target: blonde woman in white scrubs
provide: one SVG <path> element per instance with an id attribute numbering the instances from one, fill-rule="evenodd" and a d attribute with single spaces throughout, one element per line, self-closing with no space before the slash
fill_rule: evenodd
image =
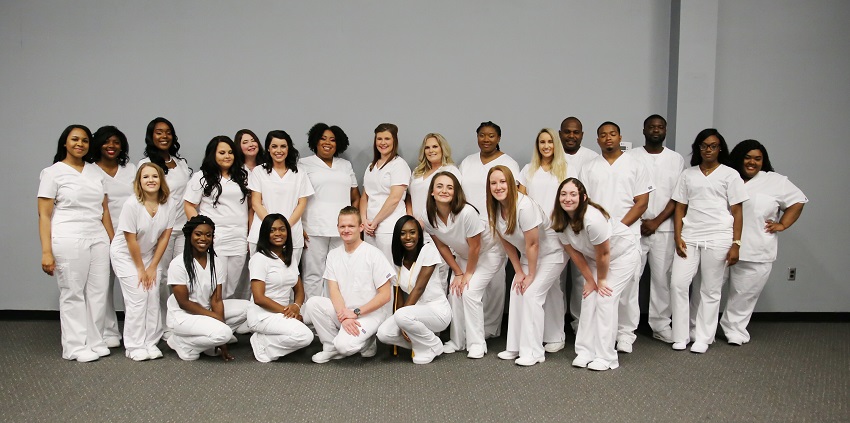
<path id="1" fill-rule="evenodd" d="M 157 345 L 163 333 L 163 328 L 160 323 L 160 304 L 158 283 L 160 278 L 159 265 L 170 238 L 175 218 L 175 204 L 169 197 L 169 191 L 163 170 L 153 163 L 143 163 L 133 181 L 134 196 L 126 199 L 119 218 L 118 233 L 112 243 L 110 250 L 112 266 L 121 283 L 125 306 L 124 333 L 125 356 L 135 361 L 161 358 L 162 354 Z"/>
<path id="2" fill-rule="evenodd" d="M 360 193 L 356 176 L 349 161 L 339 156 L 345 152 L 349 145 L 349 138 L 341 128 L 317 122 L 308 133 L 308 146 L 315 155 L 302 158 L 298 161 L 298 169 L 306 174 L 315 192 L 307 200 L 307 204 L 302 218 L 305 236 L 305 249 L 302 255 L 302 277 L 306 299 L 324 294 L 324 281 L 322 277 L 325 270 L 325 261 L 329 251 L 343 244 L 337 229 L 338 211 L 347 206 L 360 207 Z"/>
<path id="3" fill-rule="evenodd" d="M 730 345 L 741 345 L 750 341 L 750 335 L 747 328 L 757 301 L 769 277 L 773 262 L 777 258 L 778 234 L 788 229 L 796 222 L 808 200 L 801 190 L 788 180 L 788 178 L 775 172 L 771 164 L 766 148 L 757 140 L 744 140 L 731 151 L 731 166 L 738 171 L 743 180 L 750 199 L 743 203 L 743 232 L 738 263 L 729 270 L 729 291 L 725 311 L 719 323 Z"/>
<path id="4" fill-rule="evenodd" d="M 410 180 L 411 172 L 409 167 L 402 157 L 398 155 L 398 127 L 390 123 L 382 123 L 376 127 L 373 148 L 373 159 L 366 171 L 364 177 L 364 190 L 361 200 L 360 210 L 362 219 L 365 225 L 365 240 L 382 251 L 389 261 L 393 261 L 391 249 L 393 228 L 396 221 L 406 213 L 405 202 L 406 190 Z"/>
<path id="5" fill-rule="evenodd" d="M 103 126 L 94 132 L 91 144 L 91 159 L 105 174 L 105 186 L 108 199 L 108 205 L 114 233 L 118 233 L 117 228 L 121 210 L 125 202 L 133 193 L 133 182 L 136 172 L 136 165 L 129 162 L 129 145 L 125 134 L 113 126 Z M 119 281 L 111 267 L 104 324 L 104 341 L 109 348 L 115 348 L 120 346 L 121 336 L 119 329 L 115 310 L 114 287 Z"/>
<path id="6" fill-rule="evenodd" d="M 576 335 L 575 350 L 577 355 L 571 364 L 575 367 L 601 371 L 619 368 L 619 363 L 615 343 L 618 321 L 618 302 L 621 294 L 634 277 L 639 260 L 638 243 L 632 232 L 620 221 L 612 217 L 599 205 L 591 201 L 582 182 L 574 178 L 567 178 L 558 188 L 560 207 L 553 210 L 553 228 L 572 261 L 582 274 L 585 281 L 583 291 L 582 310 Z"/>
<path id="7" fill-rule="evenodd" d="M 443 353 L 452 353 L 466 348 L 468 358 L 482 358 L 487 352 L 485 336 L 483 296 L 488 285 L 497 282 L 493 280 L 496 274 L 505 267 L 506 253 L 495 240 L 476 208 L 468 203 L 463 189 L 456 176 L 450 172 L 438 172 L 432 180 L 426 205 L 425 231 L 430 234 L 444 261 L 452 271 L 453 276 L 450 285 L 449 301 L 452 308 L 451 340 L 444 345 Z"/>
<path id="8" fill-rule="evenodd" d="M 516 365 L 529 366 L 546 361 L 543 347 L 544 315 L 543 305 L 550 289 L 558 280 L 565 263 L 563 250 L 550 226 L 550 221 L 538 204 L 518 191 L 513 175 L 507 167 L 497 166 L 489 170 L 488 179 L 489 183 L 487 205 L 490 230 L 497 234 L 516 272 L 511 286 L 509 307 L 506 350 L 498 354 L 501 360 L 514 360 Z"/>
<path id="9" fill-rule="evenodd" d="M 96 165 L 87 162 L 92 134 L 86 126 L 70 125 L 60 135 L 53 165 L 41 171 L 38 195 L 39 234 L 42 252 L 41 265 L 44 272 L 51 276 L 56 275 L 59 287 L 59 302 L 62 354 L 63 359 L 89 362 L 111 354 L 103 339 L 104 319 L 109 281 L 109 244 L 113 234 L 113 226 L 110 217 L 103 173 Z"/>
<path id="10" fill-rule="evenodd" d="M 425 137 L 420 148 L 418 159 L 418 164 L 412 173 L 408 187 L 408 194 L 405 199 L 408 214 L 418 219 L 420 223 L 424 222 L 426 211 L 426 202 L 431 193 L 428 191 L 433 178 L 438 172 L 447 171 L 460 178 L 460 172 L 452 159 L 450 146 L 444 137 L 438 133 L 429 133 Z M 426 233 L 426 242 L 430 242 L 429 238 Z"/>
<path id="11" fill-rule="evenodd" d="M 735 265 L 739 259 L 743 221 L 741 204 L 749 198 L 739 174 L 733 169 L 723 164 L 728 161 L 728 148 L 722 135 L 715 129 L 705 129 L 698 134 L 692 146 L 691 167 L 684 170 L 671 198 L 677 202 L 674 217 L 674 237 L 677 255 L 673 261 L 671 277 L 671 298 L 673 350 L 684 350 L 689 342 L 693 341 L 690 351 L 696 353 L 705 353 L 714 339 L 718 321 L 721 292 L 726 267 Z M 698 269 L 700 272 L 701 282 L 693 340 L 689 339 L 689 288 Z"/>
<path id="12" fill-rule="evenodd" d="M 522 169 L 517 177 L 519 184 L 523 186 L 526 194 L 540 206 L 548 220 L 551 215 L 553 208 L 557 206 L 557 190 L 560 183 L 568 177 L 577 175 L 573 167 L 568 165 L 562 145 L 558 140 L 557 133 L 553 128 L 543 128 L 538 132 L 534 145 L 531 162 Z M 548 352 L 553 353 L 565 348 L 565 325 L 566 303 L 564 292 L 567 272 L 563 272 L 562 278 L 551 286 L 544 304 L 544 313 L 545 319 L 543 340 L 545 344 L 544 349 Z"/>

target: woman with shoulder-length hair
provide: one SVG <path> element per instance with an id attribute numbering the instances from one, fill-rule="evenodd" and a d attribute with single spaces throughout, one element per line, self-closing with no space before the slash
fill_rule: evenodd
<path id="1" fill-rule="evenodd" d="M 250 174 L 256 166 L 261 165 L 265 162 L 266 158 L 264 150 L 256 134 L 249 129 L 240 129 L 232 139 L 238 148 L 235 151 L 236 155 L 239 155 L 245 169 Z"/>
<path id="2" fill-rule="evenodd" d="M 235 298 L 247 298 L 245 274 L 248 228 L 248 220 L 251 213 L 247 173 L 235 152 L 237 148 L 229 137 L 221 135 L 213 138 L 207 145 L 200 172 L 193 177 L 188 186 L 184 198 L 184 209 L 187 217 L 203 214 L 217 222 L 217 242 L 219 258 L 226 273 L 223 290 L 224 299 Z"/>
<path id="3" fill-rule="evenodd" d="M 126 135 L 114 126 L 103 126 L 93 133 L 90 151 L 90 158 L 104 173 L 105 187 L 110 215 L 113 225 L 113 231 L 117 234 L 117 228 L 122 208 L 127 199 L 133 194 L 133 182 L 136 172 L 136 165 L 129 162 L 129 145 Z M 104 341 L 108 347 L 113 348 L 120 346 L 121 335 L 118 326 L 114 303 L 114 285 L 119 283 L 111 267 L 110 282 L 108 289 L 104 325 Z"/>
<path id="4" fill-rule="evenodd" d="M 427 364 L 443 353 L 443 344 L 435 333 L 444 330 L 451 322 L 451 308 L 447 299 L 437 268 L 443 261 L 437 248 L 433 243 L 425 244 L 422 229 L 417 219 L 407 214 L 398 220 L 394 228 L 392 246 L 393 260 L 398 269 L 398 275 L 394 282 L 396 289 L 394 314 L 382 323 L 377 332 L 378 339 L 385 343 L 413 349 L 413 362 L 417 364 Z"/>
<path id="5" fill-rule="evenodd" d="M 718 320 L 720 298 L 726 267 L 735 265 L 739 258 L 743 222 L 742 205 L 749 197 L 738 172 L 724 164 L 728 162 L 728 148 L 722 135 L 715 129 L 705 129 L 697 135 L 692 145 L 691 167 L 684 170 L 673 192 L 672 199 L 677 202 L 674 217 L 674 238 L 676 250 L 671 273 L 671 300 L 673 343 L 673 350 L 684 350 L 690 341 L 689 287 L 698 269 L 701 277 L 693 343 L 690 352 L 705 353 L 714 339 Z"/>
<path id="6" fill-rule="evenodd" d="M 70 125 L 60 135 L 53 165 L 41 171 L 37 197 L 40 242 L 42 251 L 41 266 L 43 271 L 50 276 L 56 275 L 60 292 L 59 301 L 62 353 L 63 359 L 89 362 L 111 353 L 103 341 L 104 319 L 109 281 L 109 244 L 113 234 L 113 226 L 110 217 L 103 173 L 96 165 L 89 163 L 91 131 L 83 125 Z"/>
<path id="7" fill-rule="evenodd" d="M 450 289 L 449 301 L 452 309 L 452 324 L 450 330 L 450 341 L 443 346 L 444 354 L 466 349 L 468 358 L 478 359 L 483 357 L 487 351 L 485 336 L 483 296 L 489 284 L 494 283 L 493 278 L 505 265 L 505 254 L 485 225 L 476 208 L 468 203 L 458 178 L 451 172 L 443 171 L 436 174 L 431 182 L 426 207 L 425 231 L 430 234 L 435 245 L 453 274 Z"/>
<path id="8" fill-rule="evenodd" d="M 305 236 L 305 250 L 303 254 L 302 276 L 306 298 L 323 295 L 325 263 L 328 252 L 343 244 L 337 229 L 338 211 L 347 206 L 360 207 L 360 193 L 356 176 L 350 162 L 340 156 L 346 151 L 349 145 L 349 138 L 339 126 L 330 126 L 324 123 L 317 123 L 308 131 L 308 147 L 315 154 L 298 160 L 298 168 L 306 174 L 315 192 L 307 200 L 307 204 L 302 218 Z"/>
<path id="9" fill-rule="evenodd" d="M 169 191 L 163 170 L 153 163 L 142 163 L 134 179 L 134 196 L 125 200 L 117 228 L 119 232 L 113 241 L 110 250 L 112 266 L 121 284 L 125 307 L 124 334 L 125 355 L 135 361 L 161 358 L 162 354 L 157 345 L 162 335 L 163 328 L 160 322 L 160 291 L 157 285 L 160 279 L 159 264 L 167 247 L 175 220 L 174 203 L 169 197 Z"/>
<path id="10" fill-rule="evenodd" d="M 618 220 L 612 219 L 604 209 L 589 198 L 584 183 L 573 177 L 563 180 L 558 189 L 558 202 L 552 214 L 552 227 L 570 257 L 585 279 L 581 306 L 582 310 L 576 334 L 575 349 L 577 356 L 571 364 L 576 367 L 600 371 L 616 369 L 619 365 L 615 342 L 618 318 L 618 302 L 623 289 L 633 278 L 639 258 L 637 242 L 631 230 Z"/>
<path id="11" fill-rule="evenodd" d="M 488 171 L 487 213 L 491 231 L 497 234 L 516 272 L 510 294 L 506 350 L 498 354 L 499 358 L 514 361 L 516 365 L 529 366 L 546 361 L 543 345 L 544 321 L 544 302 L 552 285 L 556 283 L 565 265 L 563 250 L 550 226 L 549 219 L 537 203 L 518 191 L 512 172 L 506 166 L 498 165 Z"/>
<path id="12" fill-rule="evenodd" d="M 730 345 L 741 345 L 751 340 L 747 327 L 758 299 L 769 277 L 773 262 L 777 258 L 778 234 L 791 227 L 799 217 L 808 200 L 801 190 L 788 180 L 786 176 L 776 173 L 770 161 L 766 148 L 758 141 L 750 139 L 743 141 L 734 147 L 731 153 L 730 165 L 740 174 L 750 199 L 742 204 L 743 231 L 738 263 L 729 270 L 729 292 L 725 310 L 719 323 Z"/>
<path id="13" fill-rule="evenodd" d="M 460 173 L 451 156 L 451 149 L 445 138 L 440 133 L 427 133 L 420 147 L 417 166 L 413 170 L 407 190 L 408 194 L 405 198 L 408 214 L 423 222 L 426 214 L 426 203 L 430 194 L 428 190 L 432 179 L 437 172 L 447 171 L 452 173 L 459 178 Z M 431 242 L 426 237 L 425 242 Z"/>
<path id="14" fill-rule="evenodd" d="M 366 171 L 364 177 L 364 190 L 361 200 L 361 216 L 365 226 L 365 240 L 380 249 L 388 260 L 392 260 L 391 244 L 393 227 L 395 222 L 406 213 L 404 201 L 411 174 L 409 166 L 398 153 L 398 127 L 390 123 L 382 123 L 374 129 L 375 134 L 373 146 L 373 159 Z"/>
<path id="15" fill-rule="evenodd" d="M 311 344 L 314 337 L 312 331 L 304 324 L 301 309 L 305 300 L 304 289 L 298 270 L 293 260 L 292 229 L 285 217 L 277 213 L 270 213 L 262 220 L 257 245 L 257 253 L 252 256 L 250 263 L 250 274 L 253 299 L 253 303 L 248 309 L 247 319 L 249 329 L 253 332 L 251 343 L 255 358 L 261 362 L 270 362 Z"/>

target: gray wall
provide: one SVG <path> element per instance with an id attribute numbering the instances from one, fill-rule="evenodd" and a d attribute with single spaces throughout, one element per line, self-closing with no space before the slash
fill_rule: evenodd
<path id="1" fill-rule="evenodd" d="M 261 134 L 280 127 L 292 134 L 302 154 L 307 154 L 305 131 L 318 120 L 342 126 L 354 143 L 347 155 L 361 174 L 371 154 L 372 129 L 382 121 L 399 124 L 403 156 L 412 163 L 425 132 L 438 131 L 448 137 L 458 161 L 476 150 L 474 131 L 480 121 L 493 120 L 503 127 L 502 147 L 522 164 L 528 161 L 537 129 L 557 126 L 567 115 L 577 115 L 586 123 L 586 144 L 595 148 L 595 126 L 608 119 L 621 123 L 626 141 L 639 141 L 643 117 L 666 112 L 670 1 L 621 1 L 600 3 L 581 1 L 504 2 L 470 1 L 392 2 L 280 2 L 180 1 L 114 2 L 83 0 L 74 2 L 0 1 L 0 126 L 4 129 L 7 152 L 0 157 L 8 183 L 1 188 L 2 238 L 7 245 L 0 260 L 0 309 L 55 310 L 58 306 L 56 281 L 41 273 L 35 198 L 39 170 L 50 165 L 60 131 L 69 123 L 83 123 L 93 129 L 112 123 L 129 135 L 133 161 L 141 157 L 145 125 L 155 116 L 167 116 L 176 126 L 184 154 L 197 170 L 205 143 L 216 134 L 232 135 L 245 126 Z M 16 153 L 18 144 L 25 144 L 28 152 Z"/>

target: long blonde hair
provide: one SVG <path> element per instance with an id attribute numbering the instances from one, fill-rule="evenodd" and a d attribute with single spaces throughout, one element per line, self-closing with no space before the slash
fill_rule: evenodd
<path id="1" fill-rule="evenodd" d="M 544 128 L 540 130 L 535 138 L 534 145 L 527 182 L 530 183 L 537 170 L 541 167 L 542 161 L 542 157 L 539 148 L 539 138 L 541 134 L 546 133 L 551 137 L 554 145 L 553 156 L 551 166 L 551 174 L 556 177 L 558 181 L 563 181 L 567 176 L 567 169 L 568 165 L 566 159 L 566 155 L 556 131 L 551 128 Z"/>
<path id="2" fill-rule="evenodd" d="M 502 165 L 498 165 L 493 167 L 489 170 L 487 175 L 486 198 L 486 204 L 489 224 L 493 235 L 497 233 L 496 226 L 500 205 L 493 195 L 489 187 L 490 176 L 496 171 L 500 171 L 504 174 L 507 185 L 507 191 L 505 213 L 506 228 L 505 232 L 508 236 L 513 233 L 516 227 L 516 206 L 518 199 L 518 194 L 517 185 L 513 175 L 509 168 Z"/>
<path id="3" fill-rule="evenodd" d="M 428 133 L 424 138 L 421 144 L 418 157 L 418 164 L 413 171 L 413 177 L 416 178 L 420 177 L 432 169 L 430 162 L 425 157 L 424 151 L 426 142 L 430 138 L 436 139 L 441 150 L 441 167 L 454 163 L 451 157 L 451 149 L 446 139 L 440 133 Z"/>

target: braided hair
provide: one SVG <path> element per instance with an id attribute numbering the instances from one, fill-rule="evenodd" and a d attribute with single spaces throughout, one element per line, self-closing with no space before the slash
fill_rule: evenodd
<path id="1" fill-rule="evenodd" d="M 182 230 L 185 236 L 185 244 L 183 254 L 183 262 L 188 275 L 188 288 L 191 293 L 197 278 L 194 262 L 193 249 L 191 242 L 191 236 L 194 230 L 199 226 L 205 224 L 211 226 L 214 234 L 215 228 L 215 224 L 209 217 L 202 215 L 196 215 L 187 221 Z M 211 241 L 208 250 L 208 254 L 211 259 L 209 263 L 211 285 L 212 291 L 215 291 L 217 283 L 214 258 L 216 255 L 214 248 L 213 241 Z"/>

